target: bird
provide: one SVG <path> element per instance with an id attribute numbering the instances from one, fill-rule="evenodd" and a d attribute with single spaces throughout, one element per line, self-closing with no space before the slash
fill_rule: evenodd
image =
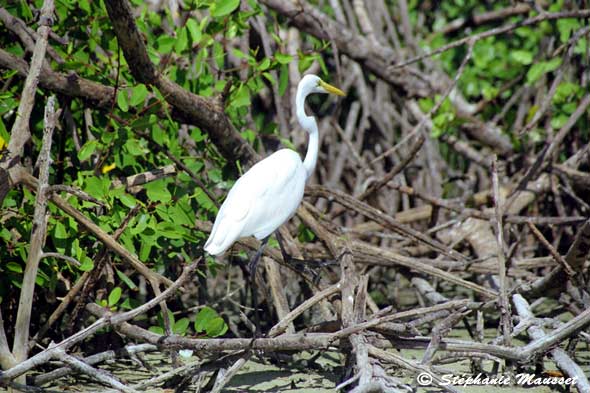
<path id="1" fill-rule="evenodd" d="M 305 99 L 312 93 L 333 94 L 339 96 L 346 96 L 343 91 L 325 82 L 318 75 L 308 74 L 303 77 L 298 85 L 295 102 L 297 119 L 302 128 L 309 134 L 308 148 L 303 162 L 298 152 L 285 148 L 279 150 L 254 165 L 236 181 L 219 209 L 209 237 L 204 246 L 204 250 L 213 257 L 222 254 L 237 240 L 244 237 L 252 236 L 262 241 L 261 246 L 249 265 L 249 272 L 253 271 L 267 241 L 274 232 L 294 215 L 303 198 L 305 184 L 313 172 L 317 161 L 319 145 L 318 127 L 315 118 L 305 113 Z"/>

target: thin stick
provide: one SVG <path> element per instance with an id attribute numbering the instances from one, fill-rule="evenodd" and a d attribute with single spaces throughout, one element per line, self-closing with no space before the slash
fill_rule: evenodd
<path id="1" fill-rule="evenodd" d="M 53 0 L 45 0 L 41 12 L 38 31 L 39 37 L 36 42 L 29 70 L 22 93 L 16 117 L 11 132 L 11 137 L 9 143 L 8 150 L 13 157 L 22 155 L 25 143 L 30 139 L 29 121 L 31 112 L 35 101 L 35 93 L 46 52 L 48 36 L 52 23 L 52 17 L 54 6 Z"/>
<path id="2" fill-rule="evenodd" d="M 506 258 L 504 252 L 504 242 L 502 218 L 503 209 L 502 202 L 499 191 L 499 185 L 497 164 L 497 158 L 495 155 L 492 160 L 492 180 L 493 194 L 495 213 L 495 219 L 494 221 L 496 233 L 497 247 L 497 257 L 499 273 L 500 291 L 499 304 L 500 308 L 502 332 L 504 337 L 503 344 L 510 347 L 511 339 L 511 331 L 510 306 L 508 300 L 508 293 L 506 271 Z"/>
<path id="3" fill-rule="evenodd" d="M 270 330 L 268 334 L 269 337 L 275 337 L 284 332 L 287 328 L 297 317 L 310 308 L 314 305 L 325 299 L 329 297 L 340 290 L 340 282 L 317 293 L 312 297 L 308 299 L 290 312 L 280 321 L 274 326 Z"/>
<path id="4" fill-rule="evenodd" d="M 56 122 L 55 109 L 55 96 L 51 96 L 48 100 L 46 108 L 44 121 L 45 125 L 41 150 L 39 157 L 39 179 L 35 204 L 35 210 L 33 220 L 33 231 L 31 237 L 31 242 L 22 283 L 15 329 L 15 336 L 13 346 L 13 353 L 17 362 L 21 362 L 27 358 L 28 352 L 29 331 L 34 293 L 38 267 L 43 254 L 43 249 L 47 228 L 47 219 L 46 215 L 47 203 L 47 190 L 49 179 L 49 171 L 51 160 L 50 156 L 52 141 L 52 137 Z"/>
<path id="5" fill-rule="evenodd" d="M 108 386 L 110 386 L 120 391 L 127 393 L 137 393 L 138 391 L 127 386 L 122 383 L 106 371 L 97 369 L 89 365 L 83 361 L 73 356 L 67 354 L 62 348 L 58 348 L 55 352 L 55 356 L 54 357 L 62 361 L 78 371 L 85 374 L 99 382 Z"/>
<path id="6" fill-rule="evenodd" d="M 576 274 L 574 270 L 568 263 L 563 256 L 561 256 L 558 252 L 549 242 L 537 228 L 532 222 L 526 223 L 533 234 L 549 252 L 555 260 L 557 262 L 561 265 L 569 277 L 573 278 Z"/>

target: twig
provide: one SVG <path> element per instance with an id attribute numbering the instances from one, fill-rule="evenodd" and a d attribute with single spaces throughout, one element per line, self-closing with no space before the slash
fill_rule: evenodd
<path id="1" fill-rule="evenodd" d="M 402 357 L 396 354 L 379 349 L 369 345 L 369 354 L 386 362 L 392 363 L 399 367 L 409 370 L 416 374 L 421 373 L 426 373 L 432 377 L 432 382 L 436 385 L 449 392 L 456 393 L 460 392 L 451 385 L 447 384 L 433 371 L 431 367 L 417 363 L 411 360 Z"/>
<path id="2" fill-rule="evenodd" d="M 497 162 L 497 158 L 495 155 L 492 160 L 492 181 L 494 205 L 495 216 L 494 225 L 496 234 L 497 248 L 497 258 L 499 275 L 500 289 L 500 295 L 498 300 L 500 309 L 502 331 L 504 339 L 502 343 L 506 346 L 511 346 L 511 334 L 510 305 L 508 301 L 508 284 L 506 274 L 506 258 L 504 250 L 505 245 L 504 241 L 502 216 L 504 207 L 500 195 Z"/>
<path id="3" fill-rule="evenodd" d="M 71 186 L 67 185 L 52 185 L 48 187 L 47 192 L 52 193 L 66 192 L 67 193 L 75 196 L 81 200 L 88 201 L 96 204 L 106 209 L 106 204 L 103 202 L 91 196 L 83 191 Z"/>
<path id="4" fill-rule="evenodd" d="M 536 227 L 534 224 L 529 222 L 527 224 L 529 228 L 533 234 L 549 252 L 555 260 L 557 262 L 558 262 L 568 275 L 571 280 L 576 274 L 573 269 L 568 263 L 547 240 L 543 235 Z"/>
<path id="5" fill-rule="evenodd" d="M 454 310 L 463 307 L 468 304 L 467 300 L 454 300 L 442 304 L 406 311 L 371 319 L 369 321 L 357 323 L 351 326 L 343 328 L 339 331 L 334 333 L 331 340 L 338 340 L 349 336 L 352 334 L 376 327 L 384 323 L 428 313 L 444 310 Z"/>
<path id="6" fill-rule="evenodd" d="M 268 334 L 269 337 L 275 337 L 283 333 L 286 329 L 297 317 L 317 303 L 328 298 L 332 295 L 340 290 L 340 282 L 317 293 L 284 316 L 280 321 L 271 328 Z"/>
<path id="7" fill-rule="evenodd" d="M 399 162 L 384 176 L 379 180 L 374 183 L 366 190 L 361 194 L 356 198 L 361 201 L 364 200 L 372 194 L 376 192 L 384 186 L 390 181 L 399 173 L 415 158 L 422 146 L 425 140 L 424 135 L 420 134 L 418 138 L 410 147 L 404 158 Z"/>
<path id="8" fill-rule="evenodd" d="M 143 352 L 155 352 L 158 348 L 151 344 L 139 344 L 137 345 L 129 345 L 116 351 L 110 350 L 89 356 L 81 360 L 88 365 L 92 365 L 122 357 L 128 357 L 128 356 Z M 44 385 L 50 382 L 66 376 L 72 373 L 72 367 L 65 366 L 44 374 L 32 376 L 32 384 L 40 386 Z"/>
<path id="9" fill-rule="evenodd" d="M 590 391 L 590 383 L 584 372 L 579 365 L 574 362 L 562 348 L 554 348 L 550 351 L 553 359 L 560 369 L 561 369 L 568 373 L 571 377 L 576 379 L 576 387 L 579 392 L 582 393 Z M 530 307 L 527 301 L 519 294 L 515 294 L 513 297 L 513 301 L 517 312 L 521 319 L 532 319 L 535 317 L 530 310 Z M 527 328 L 529 336 L 536 340 L 542 340 L 545 336 L 543 329 L 532 324 Z"/>
<path id="10" fill-rule="evenodd" d="M 67 261 L 73 265 L 77 267 L 81 266 L 81 263 L 76 259 L 70 256 L 69 256 L 55 252 L 43 252 L 40 257 L 41 258 L 52 258 L 61 259 Z"/>
<path id="11" fill-rule="evenodd" d="M 463 28 L 464 26 L 472 24 L 476 26 L 491 22 L 498 20 L 505 20 L 510 17 L 516 15 L 525 14 L 529 12 L 531 8 L 529 4 L 522 3 L 518 3 L 512 6 L 478 14 L 471 15 L 467 17 L 461 17 L 450 22 L 439 31 L 444 34 L 449 34 Z"/>
<path id="12" fill-rule="evenodd" d="M 228 369 L 222 374 L 224 375 L 219 376 L 214 385 L 211 391 L 213 393 L 220 393 L 223 388 L 237 373 L 245 364 L 250 357 L 252 352 L 248 352 L 246 355 L 239 359 Z"/>
<path id="13" fill-rule="evenodd" d="M 444 199 L 434 197 L 428 194 L 421 192 L 414 188 L 393 183 L 389 183 L 388 186 L 393 189 L 397 190 L 408 195 L 415 196 L 435 206 L 453 211 L 462 215 L 488 221 L 493 218 L 495 214 L 467 207 L 456 205 Z M 569 225 L 585 221 L 587 218 L 582 216 L 564 217 L 537 217 L 513 215 L 503 212 L 503 219 L 506 223 L 517 224 L 533 223 L 537 225 Z"/>
<path id="14" fill-rule="evenodd" d="M 103 370 L 96 369 L 73 356 L 67 354 L 64 349 L 58 347 L 54 352 L 54 357 L 62 361 L 78 371 L 85 374 L 99 382 L 108 386 L 110 386 L 120 391 L 127 393 L 137 393 L 137 391 L 125 385 L 107 372 Z"/>
<path id="15" fill-rule="evenodd" d="M 545 351 L 566 339 L 570 337 L 581 329 L 590 324 L 590 309 L 586 309 L 586 310 L 561 326 L 548 333 L 543 337 L 536 340 L 524 346 L 520 352 L 520 356 L 524 361 L 529 361 L 535 356 Z"/>
<path id="16" fill-rule="evenodd" d="M 39 164 L 39 180 L 37 190 L 30 247 L 23 278 L 19 301 L 19 305 L 15 328 L 15 334 L 13 346 L 13 352 L 16 362 L 22 362 L 27 358 L 29 349 L 29 332 L 35 285 L 39 263 L 42 257 L 47 227 L 46 211 L 47 207 L 47 195 L 46 191 L 49 181 L 49 171 L 51 163 L 51 149 L 53 132 L 56 124 L 55 105 L 55 96 L 50 96 L 45 109 L 43 140 L 38 160 Z M 52 3 L 43 7 L 50 7 L 43 11 L 52 13 Z"/>
<path id="17" fill-rule="evenodd" d="M 485 296 L 495 298 L 499 294 L 493 290 L 462 279 L 453 274 L 434 267 L 415 258 L 411 258 L 397 253 L 391 250 L 378 247 L 363 242 L 355 241 L 352 244 L 354 253 L 370 257 L 368 261 L 361 257 L 359 263 L 365 263 L 383 266 L 403 266 L 407 268 L 440 278 L 444 280 L 473 290 Z"/>
<path id="18" fill-rule="evenodd" d="M 53 22 L 52 17 L 54 6 L 53 0 L 44 0 L 43 6 L 41 10 L 38 32 L 39 37 L 36 42 L 29 70 L 21 96 L 16 118 L 12 128 L 8 149 L 12 157 L 21 156 L 23 152 L 24 146 L 31 136 L 28 123 L 35 99 L 35 93 L 46 52 L 48 35 Z"/>

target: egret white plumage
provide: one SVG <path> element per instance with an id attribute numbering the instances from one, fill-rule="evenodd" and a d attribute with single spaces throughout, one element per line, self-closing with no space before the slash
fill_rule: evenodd
<path id="1" fill-rule="evenodd" d="M 312 174 L 317 161 L 319 144 L 318 127 L 314 117 L 306 115 L 304 105 L 308 95 L 314 93 L 329 93 L 341 96 L 346 95 L 341 90 L 323 81 L 317 75 L 305 75 L 299 83 L 296 96 L 296 109 L 298 121 L 303 129 L 309 133 L 309 140 L 307 152 L 303 163 L 298 153 L 289 149 L 281 149 L 256 164 L 237 180 L 220 208 L 210 235 L 204 247 L 205 251 L 212 255 L 219 255 L 228 249 L 237 239 L 253 235 L 264 243 L 276 229 L 294 215 L 302 200 L 306 181 Z"/>

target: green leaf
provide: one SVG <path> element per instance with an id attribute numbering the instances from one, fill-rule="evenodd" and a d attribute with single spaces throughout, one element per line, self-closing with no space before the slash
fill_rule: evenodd
<path id="1" fill-rule="evenodd" d="M 78 153 L 78 159 L 82 162 L 86 160 L 93 154 L 96 149 L 98 145 L 98 141 L 96 140 L 88 140 L 82 147 Z"/>
<path id="2" fill-rule="evenodd" d="M 207 336 L 212 337 L 217 337 L 222 335 L 226 333 L 228 329 L 228 327 L 224 320 L 220 317 L 216 317 L 208 321 L 207 325 L 206 325 L 205 329 Z"/>
<path id="3" fill-rule="evenodd" d="M 267 70 L 270 66 L 270 59 L 267 57 L 260 62 L 258 66 L 258 70 L 263 71 Z"/>
<path id="4" fill-rule="evenodd" d="M 194 45 L 198 44 L 200 42 L 202 35 L 201 30 L 199 26 L 194 19 L 188 19 L 186 23 L 186 28 L 188 29 L 193 46 Z"/>
<path id="5" fill-rule="evenodd" d="M 182 335 L 186 334 L 190 321 L 189 319 L 185 317 L 186 318 L 182 318 L 175 323 L 173 329 L 173 333 L 178 335 Z"/>
<path id="6" fill-rule="evenodd" d="M 544 73 L 544 63 L 537 63 L 530 67 L 527 73 L 527 82 L 528 84 L 532 84 L 538 80 Z"/>
<path id="7" fill-rule="evenodd" d="M 129 110 L 129 106 L 127 98 L 127 92 L 124 88 L 123 90 L 119 90 L 117 96 L 117 104 L 120 109 L 124 112 L 126 112 Z"/>
<path id="8" fill-rule="evenodd" d="M 131 106 L 135 107 L 139 105 L 144 103 L 148 93 L 148 91 L 147 87 L 143 84 L 139 84 L 139 85 L 134 86 L 132 90 L 130 102 Z"/>
<path id="9" fill-rule="evenodd" d="M 532 84 L 536 82 L 540 77 L 546 73 L 551 72 L 557 69 L 561 64 L 562 60 L 559 58 L 555 58 L 549 61 L 544 61 L 534 64 L 531 67 L 527 73 L 527 84 Z"/>
<path id="10" fill-rule="evenodd" d="M 9 262 L 6 264 L 6 268 L 11 271 L 17 273 L 22 273 L 23 271 L 21 264 L 20 264 L 16 262 Z"/>
<path id="11" fill-rule="evenodd" d="M 0 151 L 2 151 L 6 145 L 7 146 L 8 146 L 10 139 L 10 135 L 7 131 L 3 121 L 1 117 L 0 118 Z"/>
<path id="12" fill-rule="evenodd" d="M 184 232 L 187 230 L 182 227 L 171 222 L 163 222 L 158 223 L 156 227 L 158 234 L 168 239 L 179 239 L 183 238 Z"/>
<path id="13" fill-rule="evenodd" d="M 232 105 L 237 108 L 240 107 L 245 106 L 249 106 L 251 101 L 250 100 L 250 93 L 249 89 L 245 84 L 241 84 L 236 90 L 233 95 Z"/>
<path id="14" fill-rule="evenodd" d="M 568 98 L 577 94 L 581 90 L 580 86 L 574 83 L 568 82 L 562 82 L 557 88 L 555 94 L 552 99 L 553 103 L 561 103 L 567 101 Z"/>
<path id="15" fill-rule="evenodd" d="M 554 116 L 551 121 L 551 125 L 553 129 L 559 129 L 563 127 L 568 120 L 569 118 L 569 116 L 565 115 L 561 114 L 563 115 Z"/>
<path id="16" fill-rule="evenodd" d="M 188 203 L 188 196 L 184 196 L 183 198 L 179 200 L 173 205 L 169 207 L 168 212 L 171 218 L 175 224 L 189 226 L 194 226 L 194 214 L 192 211 L 191 207 Z"/>
<path id="17" fill-rule="evenodd" d="M 152 201 L 158 202 L 167 203 L 171 200 L 172 196 L 170 192 L 167 188 L 167 184 L 164 180 L 159 180 L 146 184 L 145 189 L 146 187 L 148 198 Z"/>
<path id="18" fill-rule="evenodd" d="M 79 8 L 89 14 L 91 13 L 91 9 L 88 0 L 79 0 L 78 3 Z"/>
<path id="19" fill-rule="evenodd" d="M 62 222 L 57 222 L 55 226 L 55 238 L 57 239 L 64 240 L 68 238 L 67 232 Z"/>
<path id="20" fill-rule="evenodd" d="M 285 65 L 291 63 L 289 62 L 293 61 L 293 56 L 286 54 L 279 53 L 275 53 L 275 58 L 279 64 Z"/>
<path id="21" fill-rule="evenodd" d="M 84 257 L 82 261 L 80 266 L 78 268 L 79 270 L 84 272 L 89 271 L 91 271 L 94 267 L 94 265 L 92 259 L 88 257 Z"/>
<path id="22" fill-rule="evenodd" d="M 166 35 L 160 35 L 156 41 L 158 52 L 160 52 L 160 54 L 167 54 L 171 52 L 174 47 L 176 42 L 176 38 Z"/>
<path id="23" fill-rule="evenodd" d="M 195 191 L 195 197 L 199 206 L 207 210 L 213 210 L 215 206 L 213 202 L 208 196 L 201 188 L 197 188 Z"/>
<path id="24" fill-rule="evenodd" d="M 236 58 L 241 59 L 251 59 L 251 56 L 249 56 L 242 51 L 237 48 L 233 48 L 232 51 L 232 53 Z"/>
<path id="25" fill-rule="evenodd" d="M 116 269 L 116 273 L 119 278 L 132 290 L 136 290 L 138 288 L 137 287 L 133 281 L 122 272 L 120 270 Z"/>
<path id="26" fill-rule="evenodd" d="M 140 145 L 139 141 L 136 139 L 128 139 L 124 145 L 125 150 L 134 156 L 142 156 L 149 152 L 146 149 Z"/>
<path id="27" fill-rule="evenodd" d="M 288 66 L 286 65 L 281 65 L 280 69 L 279 78 L 279 95 L 282 96 L 284 95 L 288 86 L 289 77 L 289 73 Z"/>
<path id="28" fill-rule="evenodd" d="M 299 53 L 299 57 L 298 68 L 300 73 L 302 73 L 306 71 L 313 63 L 315 59 L 315 57 L 310 55 L 306 55 L 302 52 Z"/>
<path id="29" fill-rule="evenodd" d="M 196 332 L 201 333 L 205 331 L 206 326 L 209 321 L 219 316 L 216 311 L 210 307 L 204 306 L 198 313 L 195 318 L 194 326 Z"/>
<path id="30" fill-rule="evenodd" d="M 186 27 L 181 29 L 177 37 L 175 45 L 175 51 L 177 54 L 181 54 L 182 52 L 188 48 L 188 30 Z"/>
<path id="31" fill-rule="evenodd" d="M 580 26 L 580 22 L 576 19 L 560 19 L 556 21 L 557 27 L 560 34 L 560 41 L 563 43 L 567 42 L 570 37 L 572 31 L 577 30 Z"/>
<path id="32" fill-rule="evenodd" d="M 561 65 L 562 61 L 562 59 L 556 57 L 545 63 L 545 72 L 551 72 L 555 70 Z"/>
<path id="33" fill-rule="evenodd" d="M 163 335 L 164 335 L 164 329 L 162 327 L 158 326 L 152 326 L 148 328 L 149 331 L 156 334 Z"/>
<path id="34" fill-rule="evenodd" d="M 119 196 L 118 197 L 122 204 L 129 208 L 134 208 L 137 204 L 137 199 L 136 199 L 131 195 L 126 193 Z"/>
<path id="35" fill-rule="evenodd" d="M 516 50 L 509 53 L 512 59 L 519 63 L 524 65 L 528 65 L 532 63 L 533 57 L 532 53 L 528 51 L 522 50 Z"/>
<path id="36" fill-rule="evenodd" d="M 236 9 L 237 9 L 240 3 L 240 0 L 215 0 L 210 8 L 210 12 L 212 17 L 221 17 L 227 15 L 231 13 Z"/>
<path id="37" fill-rule="evenodd" d="M 297 150 L 295 146 L 289 139 L 282 138 L 280 139 L 281 145 L 282 145 L 289 149 L 296 151 L 298 151 Z"/>
<path id="38" fill-rule="evenodd" d="M 100 199 L 104 199 L 107 195 L 110 184 L 108 178 L 89 177 L 86 181 L 86 185 L 84 191 L 95 197 Z"/>
<path id="39" fill-rule="evenodd" d="M 115 306 L 119 301 L 121 297 L 122 291 L 123 290 L 119 287 L 115 287 L 110 293 L 108 297 L 108 306 L 111 307 Z"/>

